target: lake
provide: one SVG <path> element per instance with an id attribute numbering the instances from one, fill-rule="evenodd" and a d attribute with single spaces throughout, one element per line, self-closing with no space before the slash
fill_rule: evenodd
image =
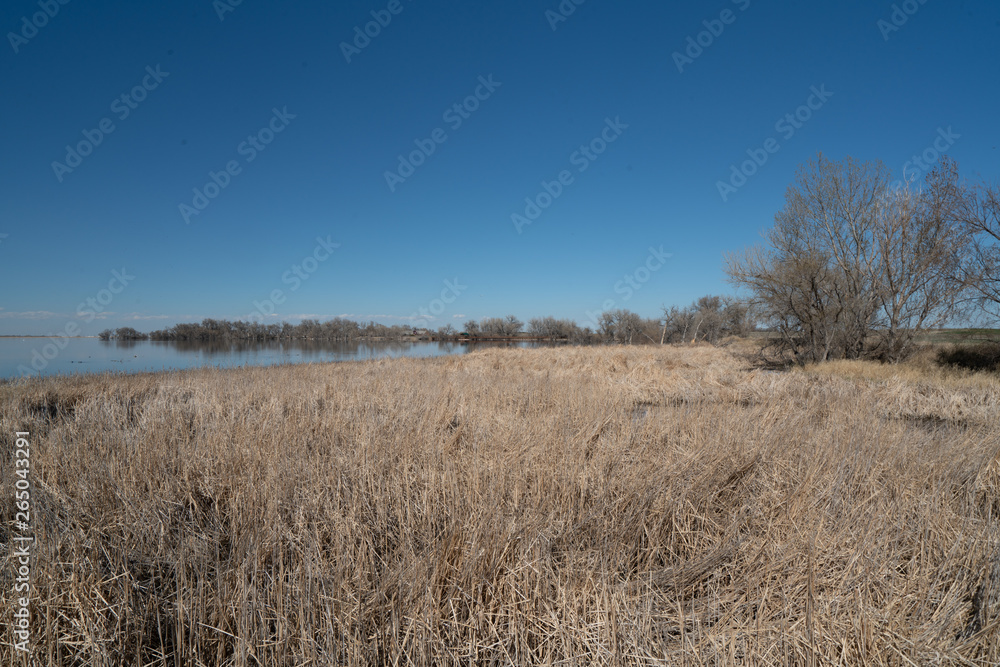
<path id="1" fill-rule="evenodd" d="M 261 366 L 277 364 L 346 361 L 401 357 L 427 357 L 466 353 L 477 348 L 510 345 L 525 347 L 545 345 L 531 342 L 513 343 L 406 342 L 400 341 L 326 341 L 304 340 L 249 343 L 238 342 L 108 341 L 90 338 L 1 337 L 0 342 L 0 378 L 8 379 L 28 375 L 78 374 L 109 371 L 130 373 L 210 366 L 220 367 Z"/>

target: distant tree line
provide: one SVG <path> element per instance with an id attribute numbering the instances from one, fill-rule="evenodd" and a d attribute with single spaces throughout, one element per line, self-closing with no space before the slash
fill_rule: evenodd
<path id="1" fill-rule="evenodd" d="M 368 339 L 408 339 L 414 337 L 441 340 L 508 340 L 527 339 L 583 345 L 590 344 L 654 344 L 705 341 L 713 343 L 728 335 L 743 335 L 752 329 L 747 307 L 733 298 L 709 296 L 700 299 L 686 309 L 664 308 L 664 318 L 647 319 L 631 311 L 620 309 L 602 313 L 595 329 L 578 325 L 574 320 L 549 317 L 531 318 L 526 325 L 514 315 L 465 321 L 462 331 L 448 323 L 435 331 L 403 325 L 390 326 L 373 322 L 362 324 L 342 317 L 323 322 L 310 318 L 294 325 L 286 322 L 270 324 L 205 318 L 201 323 L 182 323 L 146 334 L 129 327 L 103 330 L 98 336 L 103 340 L 133 341 L 141 340 L 191 342 L 252 342 L 292 340 L 349 341 Z"/>
<path id="2" fill-rule="evenodd" d="M 116 339 L 119 340 L 145 340 L 149 339 L 149 335 L 138 331 L 130 327 L 121 327 L 115 330 L 106 329 L 99 334 L 99 339 L 104 340 Z"/>
<path id="3" fill-rule="evenodd" d="M 298 325 L 286 322 L 267 324 L 252 322 L 205 319 L 200 323 L 182 323 L 169 328 L 149 333 L 150 340 L 169 341 L 260 341 L 306 339 L 336 341 L 377 338 L 382 339 L 396 339 L 411 335 L 412 327 L 401 325 L 390 326 L 375 322 L 362 323 L 339 317 L 324 322 L 314 319 L 304 319 Z"/>

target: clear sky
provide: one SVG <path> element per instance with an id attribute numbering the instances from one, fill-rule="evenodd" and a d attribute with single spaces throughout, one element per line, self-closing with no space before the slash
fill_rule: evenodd
<path id="1" fill-rule="evenodd" d="M 342 316 L 395 324 L 425 319 L 431 327 L 489 316 L 556 316 L 587 324 L 605 306 L 656 316 L 662 304 L 686 305 L 701 294 L 730 292 L 723 271 L 723 254 L 756 242 L 773 221 L 798 165 L 817 153 L 882 160 L 897 174 L 921 175 L 921 157 L 947 152 L 969 178 L 1000 179 L 1000 4 L 983 0 L 772 2 L 753 0 L 695 2 L 564 0 L 442 3 L 430 0 L 109 2 L 6 0 L 0 5 L 0 110 L 0 334 L 96 333 L 106 327 L 131 326 L 143 331 L 207 317 L 272 321 Z"/>

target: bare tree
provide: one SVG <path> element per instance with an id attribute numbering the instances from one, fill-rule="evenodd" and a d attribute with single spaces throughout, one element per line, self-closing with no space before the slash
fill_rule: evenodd
<path id="1" fill-rule="evenodd" d="M 907 355 L 917 332 L 925 328 L 943 325 L 961 311 L 962 295 L 967 286 L 961 279 L 962 267 L 967 265 L 972 246 L 969 238 L 959 220 L 964 202 L 959 186 L 957 164 L 945 157 L 926 177 L 923 189 L 888 192 L 880 199 L 875 232 L 877 264 L 872 278 L 879 301 L 880 326 L 875 330 L 879 343 L 873 355 L 895 362 Z"/>
<path id="2" fill-rule="evenodd" d="M 513 315 L 509 315 L 504 318 L 484 318 L 479 325 L 483 334 L 489 336 L 498 336 L 509 337 L 516 336 L 522 329 L 523 323 Z"/>
<path id="3" fill-rule="evenodd" d="M 555 318 L 550 316 L 539 318 L 533 318 L 529 320 L 527 330 L 530 335 L 538 337 L 555 337 L 559 331 L 559 325 Z"/>
<path id="4" fill-rule="evenodd" d="M 723 322 L 722 326 L 724 335 L 744 337 L 750 334 L 756 328 L 753 315 L 748 303 L 741 299 L 731 296 L 722 297 L 722 310 L 721 315 Z"/>
<path id="5" fill-rule="evenodd" d="M 675 306 L 663 307 L 662 327 L 659 337 L 660 343 L 671 343 L 692 342 L 700 340 L 714 344 L 728 336 L 745 336 L 753 329 L 748 304 L 734 297 L 723 297 L 710 295 L 698 299 L 688 307 L 681 309 Z"/>
<path id="6" fill-rule="evenodd" d="M 147 339 L 149 335 L 139 332 L 131 327 L 121 327 L 116 329 L 113 337 L 120 341 L 143 340 Z"/>
<path id="7" fill-rule="evenodd" d="M 775 333 L 774 345 L 780 352 L 788 351 L 800 362 L 825 360 L 830 357 L 835 345 L 844 310 L 837 299 L 841 292 L 837 273 L 830 268 L 830 260 L 826 255 L 796 254 L 756 246 L 747 250 L 741 255 L 729 257 L 726 271 L 735 284 L 752 293 L 753 305 L 762 318 L 765 325 Z"/>
<path id="8" fill-rule="evenodd" d="M 606 341 L 623 344 L 633 344 L 637 337 L 641 336 L 647 324 L 638 314 L 625 309 L 618 309 L 602 312 L 598 320 L 599 330 Z M 653 328 L 657 328 L 654 323 Z"/>
<path id="9" fill-rule="evenodd" d="M 695 325 L 692 337 L 693 342 L 697 340 L 700 332 L 703 340 L 714 344 L 720 338 L 723 332 L 722 301 L 719 296 L 706 296 L 698 299 L 694 305 L 695 315 Z"/>
<path id="10" fill-rule="evenodd" d="M 799 168 L 795 183 L 787 189 L 785 206 L 775 217 L 775 226 L 766 233 L 767 248 L 756 247 L 727 258 L 727 272 L 732 283 L 751 292 L 753 305 L 777 334 L 776 344 L 800 362 L 825 360 L 834 357 L 878 357 L 896 362 L 908 352 L 914 337 L 921 329 L 947 321 L 955 312 L 963 290 L 956 276 L 968 243 L 956 220 L 958 208 L 957 173 L 946 163 L 928 174 L 923 190 L 890 191 L 888 170 L 879 162 L 860 162 L 849 157 L 839 163 L 820 156 Z"/>
<path id="11" fill-rule="evenodd" d="M 483 318 L 479 323 L 479 328 L 483 336 L 500 336 L 504 335 L 504 323 L 502 318 Z"/>
<path id="12" fill-rule="evenodd" d="M 568 340 L 578 338 L 580 330 L 577 324 L 571 320 L 565 319 L 557 319 L 548 315 L 547 317 L 533 318 L 529 321 L 527 331 L 533 336 L 545 338 L 562 339 Z"/>
<path id="13" fill-rule="evenodd" d="M 688 332 L 692 329 L 693 313 L 690 308 L 681 309 L 676 306 L 672 306 L 669 308 L 663 306 L 663 327 L 661 333 L 661 344 L 666 342 L 671 343 L 679 343 L 687 340 Z"/>
<path id="14" fill-rule="evenodd" d="M 502 330 L 505 336 L 515 336 L 521 332 L 523 327 L 523 322 L 513 315 L 509 315 L 503 319 Z"/>
<path id="15" fill-rule="evenodd" d="M 972 238 L 972 251 L 963 272 L 966 284 L 978 294 L 978 300 L 984 311 L 996 317 L 1000 317 L 1000 184 L 980 184 L 963 189 L 963 207 L 961 213 L 962 222 Z"/>

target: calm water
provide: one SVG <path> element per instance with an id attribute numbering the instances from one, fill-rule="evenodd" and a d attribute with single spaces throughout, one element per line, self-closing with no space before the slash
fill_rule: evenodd
<path id="1" fill-rule="evenodd" d="M 0 378 L 12 378 L 24 375 L 41 375 L 91 373 L 107 371 L 122 372 L 156 371 L 206 366 L 227 367 L 372 359 L 387 357 L 426 357 L 465 353 L 479 347 L 499 345 L 494 343 L 464 344 L 448 342 L 350 342 L 298 341 L 249 344 L 225 343 L 195 343 L 144 341 L 124 342 L 104 341 L 94 338 L 57 339 L 43 338 L 0 338 Z M 522 343 L 518 346 L 528 346 L 533 344 Z"/>

